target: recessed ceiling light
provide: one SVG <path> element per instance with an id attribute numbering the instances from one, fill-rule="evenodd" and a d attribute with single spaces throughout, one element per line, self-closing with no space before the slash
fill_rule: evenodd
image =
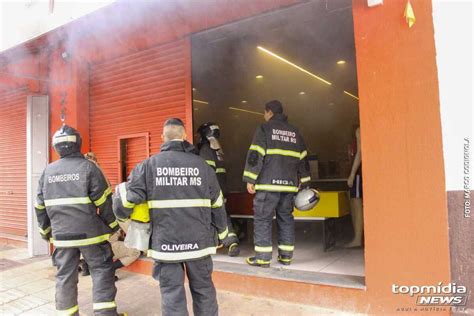
<path id="1" fill-rule="evenodd" d="M 193 102 L 198 103 L 205 104 L 209 104 L 209 102 L 201 100 L 195 99 L 193 99 Z"/>
<path id="2" fill-rule="evenodd" d="M 192 91 L 197 91 L 197 89 L 196 88 L 192 88 Z"/>
<path id="3" fill-rule="evenodd" d="M 318 76 L 299 66 L 280 56 L 275 53 L 272 52 L 267 49 L 260 46 L 257 46 L 257 50 L 258 49 L 275 58 L 309 75 L 323 82 L 328 85 L 332 85 L 332 83 Z"/>
<path id="4" fill-rule="evenodd" d="M 305 93 L 306 92 L 302 91 L 298 93 L 301 95 L 305 95 Z"/>
<path id="5" fill-rule="evenodd" d="M 263 113 L 252 111 L 244 109 L 233 107 L 228 107 L 228 109 L 236 111 L 240 111 L 242 112 L 254 114 L 258 115 L 263 116 Z"/>
<path id="6" fill-rule="evenodd" d="M 241 103 L 245 104 L 248 103 L 246 100 L 242 100 Z"/>
<path id="7" fill-rule="evenodd" d="M 353 98 L 357 100 L 359 100 L 358 96 L 356 96 L 346 91 L 342 91 L 347 95 L 348 95 Z"/>
<path id="8" fill-rule="evenodd" d="M 341 60 L 337 61 L 338 66 L 339 65 L 342 65 L 346 63 L 346 61 L 344 60 Z"/>
<path id="9" fill-rule="evenodd" d="M 258 75 L 257 74 L 256 79 L 263 79 L 263 75 Z"/>

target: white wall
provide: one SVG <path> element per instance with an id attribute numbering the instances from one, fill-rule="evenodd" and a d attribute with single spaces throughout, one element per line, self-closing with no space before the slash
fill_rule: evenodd
<path id="1" fill-rule="evenodd" d="M 472 176 L 473 161 L 472 156 L 474 144 L 473 121 L 473 93 L 472 83 L 473 66 L 472 55 L 473 31 L 472 27 L 473 7 L 473 1 L 465 0 L 433 0 L 433 16 L 438 74 L 440 98 L 445 169 L 447 190 L 463 190 L 464 182 L 464 137 L 470 137 L 471 174 Z M 471 176 L 471 190 L 474 181 Z"/>
<path id="2" fill-rule="evenodd" d="M 116 0 L 54 0 L 54 10 L 50 12 L 49 0 L 0 0 L 0 52 L 36 37 L 71 21 L 87 14 L 115 1 Z"/>

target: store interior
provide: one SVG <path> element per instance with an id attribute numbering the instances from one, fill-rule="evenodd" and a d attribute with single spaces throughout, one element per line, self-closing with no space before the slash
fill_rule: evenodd
<path id="1" fill-rule="evenodd" d="M 242 178 L 246 155 L 256 128 L 264 122 L 263 116 L 264 104 L 273 99 L 281 100 L 290 123 L 298 127 L 307 145 L 312 171 L 312 187 L 324 191 L 340 191 L 345 193 L 348 189 L 346 181 L 351 169 L 352 160 L 350 152 L 353 148 L 355 131 L 359 124 L 358 91 L 351 0 L 334 1 L 313 1 L 243 20 L 193 35 L 192 47 L 193 124 L 195 129 L 205 122 L 216 122 L 221 130 L 221 142 L 225 155 L 228 188 L 231 194 L 244 194 L 246 190 Z M 354 284 L 364 284 L 364 252 L 362 247 L 350 249 L 344 248 L 344 243 L 351 239 L 353 233 L 350 215 L 342 216 L 336 222 L 336 244 L 324 252 L 322 239 L 323 221 L 316 213 L 315 219 L 305 217 L 296 220 L 296 245 L 293 264 L 288 266 L 277 265 L 275 253 L 272 268 L 328 277 L 335 275 L 353 277 Z M 241 242 L 241 256 L 233 259 L 222 252 L 215 256 L 215 261 L 232 270 L 228 264 L 245 265 L 244 258 L 253 254 L 252 219 L 233 214 L 240 218 Z"/>

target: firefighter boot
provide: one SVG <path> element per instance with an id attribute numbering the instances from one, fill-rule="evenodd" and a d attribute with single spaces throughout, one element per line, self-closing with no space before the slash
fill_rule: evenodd
<path id="1" fill-rule="evenodd" d="M 266 268 L 270 267 L 270 261 L 265 260 L 261 259 L 257 259 L 256 257 L 248 257 L 246 260 L 247 264 L 251 265 L 252 266 L 256 266 L 264 268 Z"/>
<path id="2" fill-rule="evenodd" d="M 285 265 L 290 265 L 292 260 L 292 258 L 288 256 L 283 255 L 279 255 L 277 259 L 280 264 Z"/>
<path id="3" fill-rule="evenodd" d="M 228 255 L 231 257 L 237 257 L 240 253 L 240 249 L 238 244 L 236 243 L 234 243 L 230 245 L 228 251 Z"/>

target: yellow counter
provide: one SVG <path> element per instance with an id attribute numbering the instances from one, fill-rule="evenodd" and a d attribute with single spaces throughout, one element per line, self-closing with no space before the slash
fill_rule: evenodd
<path id="1" fill-rule="evenodd" d="M 301 217 L 328 217 L 332 218 L 341 217 L 349 213 L 350 209 L 348 200 L 347 191 L 320 191 L 320 200 L 318 204 L 312 209 L 307 211 L 299 211 L 295 208 L 293 213 L 296 218 Z"/>

